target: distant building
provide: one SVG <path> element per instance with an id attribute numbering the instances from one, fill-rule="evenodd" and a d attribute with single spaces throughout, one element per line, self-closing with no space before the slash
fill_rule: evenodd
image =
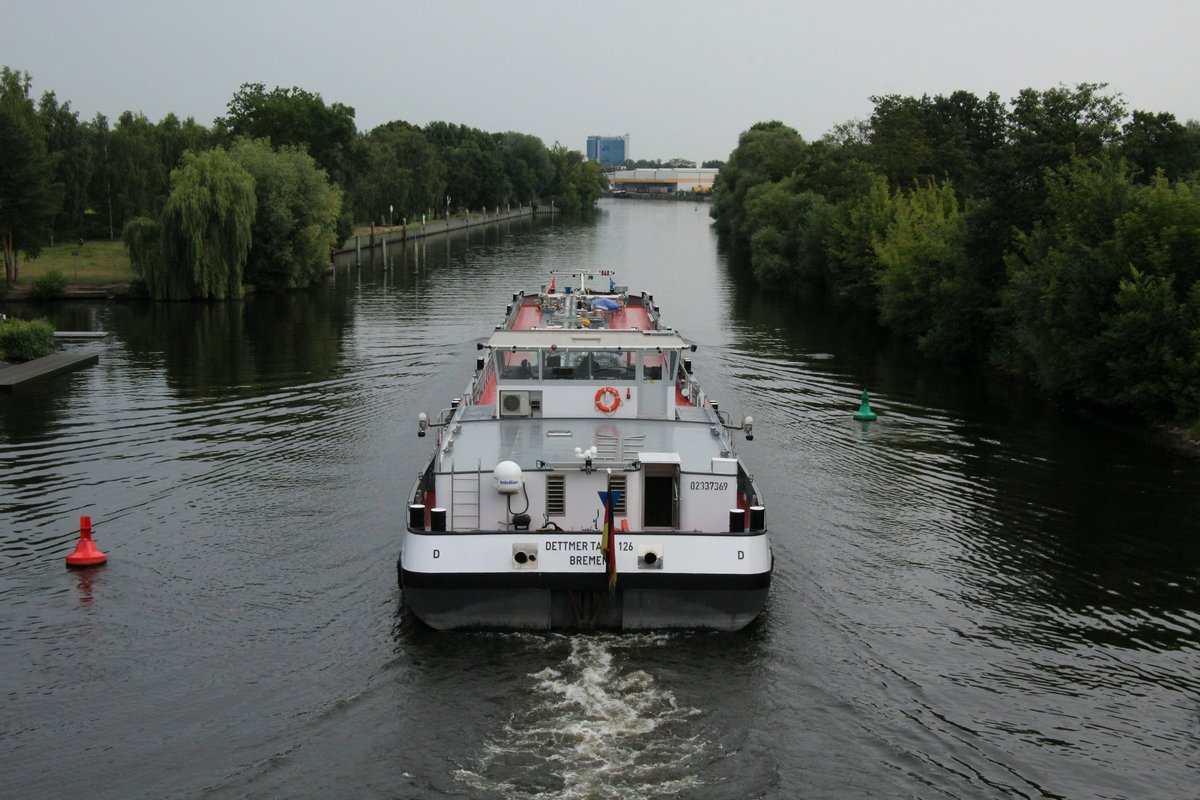
<path id="1" fill-rule="evenodd" d="M 678 169 L 655 169 L 643 168 L 639 169 L 613 171 L 607 174 L 610 185 L 610 192 L 617 194 L 711 194 L 719 170 L 708 168 Z"/>
<path id="2" fill-rule="evenodd" d="M 588 160 L 598 162 L 603 165 L 616 165 L 630 159 L 629 134 L 620 137 L 610 136 L 589 136 L 587 140 L 587 148 L 586 155 Z"/>

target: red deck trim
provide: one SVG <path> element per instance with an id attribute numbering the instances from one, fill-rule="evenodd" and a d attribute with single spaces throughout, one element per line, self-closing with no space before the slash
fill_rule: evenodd
<path id="1" fill-rule="evenodd" d="M 493 404 L 497 402 L 497 393 L 496 376 L 494 371 L 489 372 L 488 380 L 481 391 L 477 403 L 480 405 Z"/>
<path id="2" fill-rule="evenodd" d="M 521 306 L 514 321 L 513 330 L 532 330 L 538 328 L 542 325 L 542 312 L 540 306 L 531 304 Z"/>
<path id="3" fill-rule="evenodd" d="M 608 321 L 609 327 L 615 329 L 632 329 L 649 330 L 651 326 L 648 314 L 644 308 L 638 307 L 625 307 L 609 314 Z"/>

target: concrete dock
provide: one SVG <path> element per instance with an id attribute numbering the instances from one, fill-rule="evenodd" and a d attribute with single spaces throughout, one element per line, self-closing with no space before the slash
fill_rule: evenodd
<path id="1" fill-rule="evenodd" d="M 97 363 L 99 359 L 99 353 L 76 351 L 54 353 L 48 356 L 13 365 L 0 367 L 0 392 L 12 392 L 21 385 Z"/>

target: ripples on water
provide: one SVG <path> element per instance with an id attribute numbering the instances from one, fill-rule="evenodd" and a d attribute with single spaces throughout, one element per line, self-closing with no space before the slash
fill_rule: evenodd
<path id="1" fill-rule="evenodd" d="M 860 322 L 803 303 L 780 303 L 728 278 L 700 209 L 612 202 L 595 225 L 520 225 L 390 249 L 390 264 L 340 265 L 334 280 L 320 293 L 211 306 L 64 306 L 59 326 L 113 330 L 96 366 L 0 400 L 0 667 L 7 680 L 0 734 L 14 796 L 54 796 L 87 790 L 95 796 L 678 797 L 1194 797 L 1200 730 L 1200 484 L 1195 463 L 1006 387 L 919 362 Z M 739 445 L 767 493 L 777 561 L 772 598 L 762 621 L 738 636 L 528 636 L 432 634 L 398 614 L 394 561 L 405 493 L 426 452 L 414 416 L 450 405 L 511 291 L 545 283 L 550 267 L 617 267 L 621 281 L 646 288 L 698 349 L 695 370 L 724 410 L 756 417 L 756 441 Z M 62 567 L 81 514 L 92 514 L 108 567 L 68 573 Z M 864 425 L 850 418 L 865 387 L 881 419 Z"/>
<path id="2" fill-rule="evenodd" d="M 1196 530 L 1194 463 L 1169 456 L 1175 479 L 1164 483 L 1158 453 L 1131 446 L 1127 437 L 1072 418 L 1012 391 L 975 381 L 979 408 L 959 404 L 950 412 L 928 402 L 958 391 L 892 379 L 890 390 L 872 396 L 881 421 L 857 424 L 849 418 L 857 400 L 853 381 L 869 382 L 873 373 L 802 349 L 760 329 L 749 329 L 724 360 L 763 430 L 784 430 L 789 446 L 768 453 L 768 491 L 794 513 L 805 544 L 780 556 L 800 559 L 782 572 L 806 578 L 793 588 L 806 594 L 843 656 L 828 681 L 861 715 L 883 763 L 926 786 L 922 796 L 1177 796 L 1196 764 L 1198 642 L 1196 545 L 1172 533 L 1175 526 Z M 772 528 L 777 530 L 780 508 L 775 503 Z M 993 405 L 988 392 L 1008 394 Z"/>

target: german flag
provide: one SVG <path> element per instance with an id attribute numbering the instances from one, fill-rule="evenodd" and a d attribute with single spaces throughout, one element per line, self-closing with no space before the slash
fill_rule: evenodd
<path id="1" fill-rule="evenodd" d="M 606 568 L 609 593 L 614 592 L 617 580 L 616 559 L 615 526 L 613 514 L 615 505 L 619 502 L 621 496 L 620 492 L 610 490 L 598 493 L 604 505 L 604 523 L 602 535 L 601 546 Z"/>

